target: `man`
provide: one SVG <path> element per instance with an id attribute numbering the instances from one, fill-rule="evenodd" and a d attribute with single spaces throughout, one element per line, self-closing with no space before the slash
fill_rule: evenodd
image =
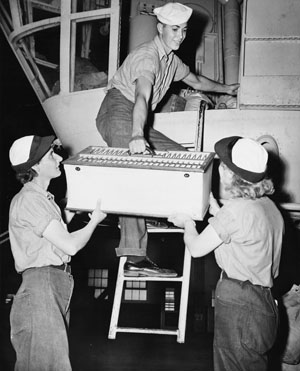
<path id="1" fill-rule="evenodd" d="M 15 195 L 10 205 L 9 218 L 9 231 L 11 247 L 17 272 L 22 274 L 22 283 L 14 298 L 10 316 L 11 328 L 11 340 L 16 353 L 16 361 L 15 370 L 22 371 L 71 371 L 67 330 L 69 323 L 70 312 L 69 308 L 74 284 L 69 264 L 72 256 L 85 246 L 96 227 L 107 215 L 100 210 L 99 202 L 88 224 L 82 229 L 69 233 L 62 219 L 60 210 L 53 197 L 47 190 L 50 181 L 62 174 L 59 167 L 62 157 L 55 153 L 53 147 L 54 136 L 42 137 L 31 135 L 20 138 L 12 144 L 9 154 L 11 164 L 23 186 L 19 193 Z"/>
<path id="2" fill-rule="evenodd" d="M 122 65 L 108 84 L 106 97 L 103 101 L 96 120 L 97 128 L 109 147 L 129 148 L 131 153 L 143 153 L 150 145 L 157 150 L 185 150 L 182 146 L 152 128 L 145 130 L 149 111 L 153 111 L 164 96 L 172 82 L 181 80 L 193 88 L 193 89 L 235 95 L 239 84 L 224 85 L 204 77 L 196 75 L 172 52 L 178 50 L 186 35 L 187 29 L 187 23 L 192 13 L 192 9 L 179 3 L 168 3 L 161 7 L 154 9 L 154 13 L 158 20 L 157 28 L 158 34 L 153 41 L 143 44 L 129 54 Z M 119 247 L 115 250 L 118 256 L 124 255 L 128 257 L 124 267 L 125 275 L 158 276 L 172 276 L 176 275 L 174 271 L 161 269 L 148 258 L 146 253 L 147 247 L 147 232 L 144 219 L 133 217 L 120 217 L 121 237 Z"/>

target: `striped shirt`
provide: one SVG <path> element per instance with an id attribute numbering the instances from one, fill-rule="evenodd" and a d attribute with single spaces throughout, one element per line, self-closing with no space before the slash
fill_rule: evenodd
<path id="1" fill-rule="evenodd" d="M 121 66 L 110 81 L 109 81 L 107 89 L 116 88 L 130 101 L 134 103 L 135 101 L 135 82 L 140 77 L 144 77 L 149 80 L 153 87 L 153 92 L 151 100 L 152 111 L 162 99 L 173 81 L 179 81 L 185 78 L 190 72 L 189 67 L 182 62 L 172 51 L 168 55 L 165 51 L 160 39 L 157 35 L 152 41 L 142 44 L 129 54 Z"/>

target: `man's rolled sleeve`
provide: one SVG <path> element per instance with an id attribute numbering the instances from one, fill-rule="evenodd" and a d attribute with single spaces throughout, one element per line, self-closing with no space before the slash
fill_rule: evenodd
<path id="1" fill-rule="evenodd" d="M 190 68 L 184 63 L 182 62 L 180 58 L 178 58 L 175 54 L 174 56 L 176 63 L 177 66 L 176 71 L 174 78 L 174 81 L 180 81 L 184 79 L 188 76 L 190 72 Z"/>
<path id="2" fill-rule="evenodd" d="M 154 85 L 157 71 L 157 68 L 154 63 L 152 59 L 139 56 L 133 61 L 133 66 L 131 76 L 132 83 L 135 83 L 138 78 L 143 77 L 147 79 L 152 84 L 150 85 Z"/>

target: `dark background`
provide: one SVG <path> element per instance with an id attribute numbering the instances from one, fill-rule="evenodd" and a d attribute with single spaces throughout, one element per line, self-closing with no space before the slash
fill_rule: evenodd
<path id="1" fill-rule="evenodd" d="M 2 172 L 0 184 L 0 208 L 1 212 L 0 219 L 0 233 L 7 231 L 7 220 L 9 204 L 13 195 L 19 190 L 20 186 L 15 179 L 14 174 L 10 166 L 8 154 L 10 147 L 14 140 L 22 136 L 35 134 L 40 135 L 51 135 L 53 131 L 34 91 L 26 77 L 7 41 L 0 30 L 0 108 L 1 152 Z"/>

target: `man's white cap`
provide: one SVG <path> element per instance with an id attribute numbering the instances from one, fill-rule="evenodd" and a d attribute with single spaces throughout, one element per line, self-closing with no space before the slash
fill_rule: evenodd
<path id="1" fill-rule="evenodd" d="M 154 13 L 157 17 L 158 21 L 164 24 L 171 25 L 179 25 L 187 22 L 191 16 L 193 10 L 191 8 L 180 3 L 175 2 L 175 3 L 171 2 L 173 3 L 168 3 L 161 7 L 156 8 L 154 9 Z"/>
<path id="2" fill-rule="evenodd" d="M 254 140 L 249 138 L 242 138 L 236 142 L 232 149 L 232 162 L 238 167 L 251 172 L 259 173 L 263 173 L 266 169 L 268 158 L 268 154 L 265 148 L 261 144 Z"/>

